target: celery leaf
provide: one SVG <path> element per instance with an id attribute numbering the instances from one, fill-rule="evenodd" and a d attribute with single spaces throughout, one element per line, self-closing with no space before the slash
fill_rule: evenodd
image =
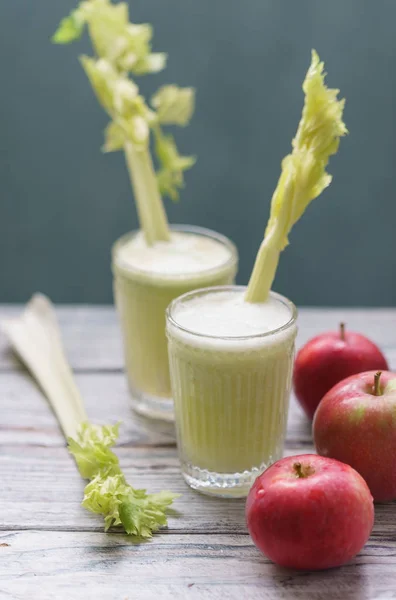
<path id="1" fill-rule="evenodd" d="M 62 19 L 56 31 L 53 35 L 51 39 L 52 42 L 58 44 L 68 44 L 80 38 L 84 30 L 89 12 L 91 7 L 88 1 L 83 2 L 66 17 Z"/>
<path id="2" fill-rule="evenodd" d="M 338 149 L 340 137 L 346 134 L 347 130 L 342 118 L 345 101 L 336 99 L 340 90 L 327 88 L 325 84 L 324 63 L 320 61 L 318 54 L 313 49 L 312 54 L 312 61 L 303 84 L 305 99 L 301 120 L 295 137 L 292 142 L 292 153 L 285 157 L 282 162 L 282 174 L 272 200 L 270 218 L 267 226 L 266 235 L 274 226 L 282 230 L 281 250 L 288 244 L 288 235 L 292 227 L 300 218 L 311 201 L 317 197 L 331 182 L 331 177 L 326 171 L 330 156 L 336 153 Z"/>
<path id="3" fill-rule="evenodd" d="M 190 87 L 182 88 L 175 85 L 164 85 L 155 93 L 151 100 L 151 104 L 156 110 L 159 123 L 164 124 L 173 124 L 183 126 L 187 125 L 191 118 L 194 111 L 195 99 L 195 93 L 194 89 Z"/>
<path id="4" fill-rule="evenodd" d="M 167 525 L 166 511 L 178 495 L 171 492 L 165 491 L 149 495 L 145 490 L 135 489 L 127 483 L 120 467 L 118 458 L 111 450 L 117 440 L 119 425 L 109 426 L 99 426 L 88 423 L 82 423 L 79 428 L 76 439 L 69 438 L 69 451 L 74 457 L 82 477 L 91 480 L 85 487 L 82 506 L 91 512 L 102 515 L 104 519 L 105 531 L 114 526 L 122 525 L 127 534 L 142 538 L 148 538 L 161 527 Z"/>
<path id="5" fill-rule="evenodd" d="M 193 166 L 197 160 L 192 156 L 183 156 L 179 154 L 173 136 L 169 135 L 164 135 L 158 126 L 154 129 L 155 137 L 155 149 L 157 158 L 160 164 L 160 168 L 157 174 L 158 182 L 161 194 L 169 196 L 175 202 L 179 199 L 179 194 L 178 190 L 184 186 L 184 179 L 183 172 Z"/>
<path id="6" fill-rule="evenodd" d="M 294 225 L 301 217 L 312 200 L 319 196 L 324 189 L 330 185 L 332 178 L 326 169 L 330 156 L 337 152 L 340 138 L 348 132 L 343 120 L 344 100 L 337 100 L 339 90 L 327 88 L 325 82 L 324 63 L 320 61 L 317 53 L 313 49 L 311 63 L 303 84 L 305 99 L 301 118 L 296 135 L 292 142 L 292 152 L 283 159 L 281 175 L 271 201 L 270 217 L 265 232 L 264 238 L 258 253 L 245 297 L 247 302 L 262 302 L 266 300 L 274 279 L 281 251 L 287 246 L 289 233 Z"/>
<path id="7" fill-rule="evenodd" d="M 119 472 L 119 464 L 117 456 L 109 449 L 114 445 L 118 435 L 119 425 L 109 426 L 100 426 L 84 423 L 79 428 L 76 440 L 69 438 L 69 450 L 75 459 L 80 472 L 83 478 L 92 479 L 97 473 L 103 469 L 112 472 Z"/>

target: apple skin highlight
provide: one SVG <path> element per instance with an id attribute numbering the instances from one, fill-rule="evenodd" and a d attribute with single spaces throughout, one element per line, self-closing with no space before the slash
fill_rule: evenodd
<path id="1" fill-rule="evenodd" d="M 384 502 L 396 499 L 396 373 L 382 372 L 380 378 L 380 395 L 375 395 L 373 390 L 375 371 L 370 371 L 349 377 L 335 386 L 325 395 L 316 412 L 313 424 L 313 432 L 315 447 L 319 454 L 340 460 L 350 465 L 359 472 L 366 481 L 376 502 Z"/>
<path id="2" fill-rule="evenodd" d="M 312 419 L 319 403 L 326 393 L 336 384 L 350 375 L 370 370 L 388 370 L 388 365 L 386 360 L 379 348 L 365 336 L 348 330 L 341 324 L 339 331 L 327 332 L 315 337 L 302 347 L 297 354 L 294 368 L 293 381 L 295 395 L 308 417 Z"/>
<path id="3" fill-rule="evenodd" d="M 256 546 L 271 560 L 281 566 L 301 570 L 319 570 L 340 566 L 354 557 L 365 544 L 372 530 L 374 519 L 373 499 L 363 478 L 351 467 L 338 461 L 311 454 L 283 458 L 276 462 L 257 478 L 248 496 L 246 506 L 246 516 L 249 532 Z"/>

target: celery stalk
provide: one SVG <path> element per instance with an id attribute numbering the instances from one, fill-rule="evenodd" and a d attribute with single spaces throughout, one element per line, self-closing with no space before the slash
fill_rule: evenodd
<path id="1" fill-rule="evenodd" d="M 293 226 L 300 218 L 311 201 L 320 195 L 323 190 L 330 185 L 332 177 L 325 171 L 330 157 L 337 152 L 340 137 L 346 134 L 347 130 L 342 118 L 345 100 L 337 100 L 339 90 L 327 88 L 324 82 L 324 63 L 320 61 L 317 54 L 313 49 L 311 64 L 303 84 L 305 99 L 302 117 L 295 137 L 292 143 L 292 152 L 282 160 L 282 172 L 272 198 L 270 216 L 263 241 L 258 252 L 245 297 L 246 302 L 258 303 L 266 300 L 274 280 L 281 251 L 288 245 L 288 236 Z"/>
<path id="2" fill-rule="evenodd" d="M 60 334 L 55 315 L 46 298 L 41 295 L 36 295 L 29 303 L 21 317 L 3 323 L 2 328 L 20 357 L 35 377 L 41 388 L 49 400 L 66 438 L 76 436 L 79 424 L 88 419 L 85 410 L 79 391 L 74 382 L 70 368 L 66 360 L 62 346 L 59 342 Z"/>
<path id="3" fill-rule="evenodd" d="M 104 151 L 124 150 L 138 212 L 138 217 L 148 245 L 152 245 L 157 241 L 170 241 L 169 228 L 161 194 L 167 195 L 173 200 L 178 200 L 178 190 L 184 186 L 183 171 L 194 165 L 194 158 L 179 155 L 173 139 L 162 135 L 161 129 L 163 125 L 187 126 L 194 109 L 194 90 L 173 85 L 162 86 L 152 98 L 150 108 L 146 104 L 130 74 L 137 76 L 160 71 L 165 67 L 166 54 L 151 52 L 152 27 L 148 24 L 135 24 L 129 22 L 127 2 L 114 3 L 110 0 L 83 0 L 69 16 L 62 20 L 52 39 L 54 43 L 63 44 L 69 43 L 79 38 L 87 27 L 96 58 L 81 57 L 81 63 L 100 103 L 111 119 L 105 133 Z M 155 173 L 150 151 L 150 132 L 156 137 L 155 149 L 159 170 Z M 157 144 L 160 136 L 162 143 Z"/>
<path id="4" fill-rule="evenodd" d="M 60 333 L 52 303 L 44 296 L 37 294 L 32 299 L 21 316 L 2 324 L 5 331 L 15 351 L 19 355 L 39 384 L 54 411 L 68 442 L 68 448 L 75 460 L 82 478 L 90 480 L 84 491 L 83 507 L 94 513 L 103 515 L 106 532 L 112 526 L 122 525 L 127 534 L 145 538 L 151 537 L 153 532 L 167 524 L 166 511 L 178 495 L 167 491 L 147 495 L 146 490 L 136 489 L 128 484 L 119 464 L 118 458 L 111 449 L 118 437 L 118 425 L 97 426 L 88 422 L 83 402 L 64 353 Z"/>
<path id="5" fill-rule="evenodd" d="M 147 244 L 152 245 L 156 240 L 169 241 L 170 234 L 165 211 L 161 198 L 158 184 L 155 174 L 150 153 L 147 148 L 140 150 L 136 149 L 134 145 L 128 142 L 125 142 L 124 150 L 128 169 L 133 189 L 138 213 L 139 221 L 144 232 Z"/>

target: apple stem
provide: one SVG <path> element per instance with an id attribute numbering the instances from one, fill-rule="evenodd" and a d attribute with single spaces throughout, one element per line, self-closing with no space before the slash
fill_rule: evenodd
<path id="1" fill-rule="evenodd" d="M 299 462 L 295 462 L 293 466 L 295 472 L 297 477 L 300 478 L 305 478 L 313 474 L 314 470 L 312 466 L 310 465 L 303 465 Z"/>
<path id="2" fill-rule="evenodd" d="M 341 322 L 340 325 L 340 337 L 342 341 L 345 341 L 345 323 Z"/>
<path id="3" fill-rule="evenodd" d="M 383 372 L 379 371 L 374 375 L 374 394 L 375 396 L 379 396 L 382 395 L 381 387 L 380 384 L 380 380 L 382 373 Z"/>

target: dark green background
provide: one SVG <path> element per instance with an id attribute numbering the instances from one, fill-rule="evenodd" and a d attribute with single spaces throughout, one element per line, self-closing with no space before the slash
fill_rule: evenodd
<path id="1" fill-rule="evenodd" d="M 187 175 L 187 186 L 178 205 L 166 204 L 170 221 L 198 224 L 222 231 L 236 242 L 240 251 L 240 283 L 247 281 L 268 215 L 270 198 L 280 171 L 280 160 L 288 151 L 300 116 L 303 98 L 300 86 L 310 60 L 311 47 L 315 47 L 326 63 L 329 85 L 339 87 L 347 100 L 345 117 L 350 134 L 329 166 L 334 178 L 331 188 L 313 203 L 291 235 L 291 245 L 282 256 L 275 287 L 301 305 L 394 305 L 396 301 L 396 206 L 394 177 L 396 158 L 396 1 L 390 0 L 135 0 L 130 8 L 133 21 L 150 21 L 155 27 L 154 49 L 169 52 L 168 68 L 163 73 L 140 80 L 143 91 L 149 93 L 164 82 L 197 87 L 197 112 L 190 127 L 176 132 L 181 151 L 198 155 L 197 166 Z M 46 293 L 55 301 L 104 303 L 112 300 L 109 250 L 113 241 L 123 232 L 136 227 L 136 216 L 122 153 L 103 156 L 100 150 L 106 117 L 97 104 L 77 60 L 77 54 L 90 51 L 86 40 L 68 47 L 52 47 L 48 40 L 61 17 L 75 5 L 71 0 L 2 0 L 0 7 L 1 92 L 0 97 L 0 301 L 25 301 L 36 289 Z"/>

